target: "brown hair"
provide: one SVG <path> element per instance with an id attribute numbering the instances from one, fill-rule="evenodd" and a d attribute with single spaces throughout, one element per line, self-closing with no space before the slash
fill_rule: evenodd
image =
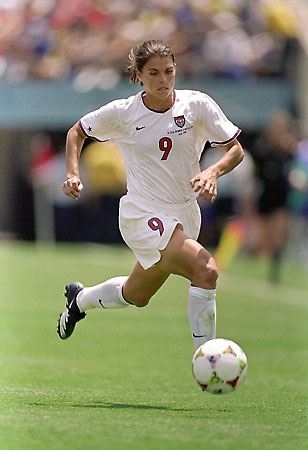
<path id="1" fill-rule="evenodd" d="M 141 72 L 145 64 L 154 56 L 170 57 L 174 63 L 175 61 L 174 55 L 171 48 L 168 44 L 163 41 L 159 40 L 148 40 L 136 45 L 130 52 L 128 57 L 129 59 L 129 64 L 127 68 L 129 74 L 129 78 L 130 82 L 136 84 L 140 83 L 137 75 L 137 71 Z"/>

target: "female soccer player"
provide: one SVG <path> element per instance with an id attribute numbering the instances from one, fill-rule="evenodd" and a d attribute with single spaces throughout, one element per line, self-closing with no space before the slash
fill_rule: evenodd
<path id="1" fill-rule="evenodd" d="M 168 44 L 159 40 L 149 40 L 135 46 L 130 52 L 128 69 L 131 82 L 143 86 L 140 92 L 126 99 L 115 100 L 84 116 L 68 131 L 66 149 L 67 177 L 62 186 L 64 193 L 73 199 L 79 199 L 83 186 L 79 175 L 78 162 L 85 139 L 92 138 L 99 141 L 114 140 L 122 152 L 127 174 L 127 194 L 121 198 L 119 209 L 119 227 L 124 240 L 136 256 L 137 261 L 130 275 L 115 277 L 91 287 L 85 287 L 79 282 L 71 282 L 65 287 L 66 307 L 59 317 L 57 331 L 60 339 L 67 339 L 73 332 L 77 322 L 85 317 L 86 311 L 92 308 L 124 308 L 132 305 L 143 308 L 171 274 L 181 275 L 191 281 L 188 296 L 188 315 L 195 348 L 214 337 L 216 332 L 216 286 L 218 270 L 213 256 L 197 242 L 201 221 L 197 197 L 201 196 L 208 201 L 216 200 L 218 178 L 234 169 L 243 160 L 244 152 L 237 138 L 240 132 L 239 128 L 229 121 L 214 100 L 203 92 L 174 89 L 176 70 L 174 55 Z M 206 142 L 215 147 L 223 147 L 225 152 L 218 162 L 200 172 L 199 159 Z"/>

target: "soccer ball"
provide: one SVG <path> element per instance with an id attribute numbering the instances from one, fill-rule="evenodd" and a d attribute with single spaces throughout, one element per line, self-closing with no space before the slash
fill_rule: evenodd
<path id="1" fill-rule="evenodd" d="M 206 342 L 195 351 L 192 361 L 192 368 L 193 376 L 203 391 L 213 394 L 225 394 L 230 393 L 236 389 L 243 381 L 246 375 L 248 367 L 246 355 L 240 346 L 234 342 L 230 340 L 222 338 L 217 338 Z"/>

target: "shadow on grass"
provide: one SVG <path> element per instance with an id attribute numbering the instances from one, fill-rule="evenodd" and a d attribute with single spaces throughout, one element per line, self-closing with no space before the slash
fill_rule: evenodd
<path id="1" fill-rule="evenodd" d="M 194 418 L 194 413 L 196 413 L 195 419 L 200 419 L 200 415 L 201 411 L 200 409 L 200 405 L 196 406 L 184 407 L 169 405 L 156 405 L 141 403 L 126 403 L 95 401 L 94 399 L 92 402 L 76 403 L 65 402 L 65 406 L 62 401 L 61 403 L 62 407 L 69 409 L 71 408 L 82 409 L 87 409 L 116 410 L 123 411 L 127 410 L 144 411 L 163 411 L 184 413 L 188 413 L 190 418 Z M 210 410 L 211 414 L 209 418 L 210 418 L 214 412 L 218 415 L 218 419 L 222 413 L 223 414 L 222 418 L 225 418 L 225 413 L 229 413 L 233 410 L 224 407 L 214 408 L 212 407 L 211 409 L 205 408 L 203 411 L 202 417 L 204 418 L 206 413 L 207 415 Z M 28 403 L 29 406 L 46 407 L 46 403 L 39 401 L 36 402 Z"/>
<path id="2" fill-rule="evenodd" d="M 118 403 L 109 403 L 111 402 L 106 403 L 102 402 L 94 402 L 90 404 L 77 404 L 71 405 L 72 407 L 85 408 L 91 408 L 114 409 L 124 409 L 147 410 L 159 410 L 164 411 L 162 410 L 171 411 L 195 411 L 191 408 L 181 408 L 169 406 L 157 405 L 140 404 Z"/>

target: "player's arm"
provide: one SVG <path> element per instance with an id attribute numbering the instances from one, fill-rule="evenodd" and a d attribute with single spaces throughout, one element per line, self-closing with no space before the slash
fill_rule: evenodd
<path id="1" fill-rule="evenodd" d="M 82 149 L 86 136 L 84 132 L 81 127 L 79 122 L 78 122 L 70 128 L 67 134 L 66 143 L 66 165 L 67 177 L 62 186 L 63 192 L 68 196 L 74 199 L 80 199 L 80 192 L 83 187 L 82 183 L 80 179 L 79 170 L 79 162 L 80 156 Z"/>
<path id="2" fill-rule="evenodd" d="M 193 190 L 206 200 L 214 201 L 217 196 L 217 181 L 219 177 L 228 173 L 234 169 L 244 158 L 244 152 L 242 147 L 238 140 L 234 139 L 233 141 L 223 146 L 225 153 L 217 162 L 195 176 L 190 182 Z"/>

